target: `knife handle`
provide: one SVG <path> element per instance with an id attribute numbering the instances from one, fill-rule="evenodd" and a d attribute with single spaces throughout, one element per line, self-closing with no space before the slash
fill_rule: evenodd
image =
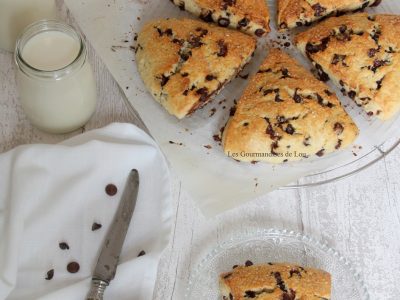
<path id="1" fill-rule="evenodd" d="M 103 300 L 103 296 L 106 288 L 108 285 L 109 284 L 105 281 L 104 281 L 97 279 L 92 279 L 92 281 L 91 288 L 87 297 L 86 300 Z"/>

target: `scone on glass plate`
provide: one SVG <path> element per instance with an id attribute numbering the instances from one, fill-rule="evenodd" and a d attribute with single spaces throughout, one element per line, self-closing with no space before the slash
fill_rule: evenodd
<path id="1" fill-rule="evenodd" d="M 358 134 L 358 128 L 343 108 L 335 94 L 322 82 L 317 79 L 287 54 L 277 49 L 272 49 L 256 74 L 251 78 L 250 82 L 239 101 L 233 116 L 229 119 L 224 131 L 222 139 L 225 154 L 238 160 L 245 161 L 261 161 L 276 163 L 298 160 L 314 155 L 321 156 L 346 147 L 354 141 Z"/>
<path id="2" fill-rule="evenodd" d="M 248 261 L 245 266 L 235 266 L 233 270 L 220 275 L 220 287 L 222 300 L 245 300 L 249 299 L 270 300 L 293 300 L 297 299 L 324 300 L 329 300 L 331 296 L 331 277 L 329 273 L 322 270 L 311 268 L 305 268 L 296 265 L 285 263 L 270 263 L 263 265 L 253 265 Z"/>
<path id="3" fill-rule="evenodd" d="M 375 115 L 382 120 L 387 120 L 396 114 L 400 108 L 400 16 L 392 15 L 369 15 L 365 13 L 347 15 L 328 19 L 308 30 L 296 36 L 295 41 L 298 47 L 313 63 L 326 78 L 330 77 L 336 85 L 341 88 L 343 93 L 347 95 L 366 111 L 369 116 Z"/>
<path id="4" fill-rule="evenodd" d="M 223 27 L 229 27 L 260 37 L 265 35 L 270 31 L 269 24 L 270 19 L 268 7 L 265 0 L 170 0 L 180 8 L 189 12 L 199 17 L 206 22 L 214 22 Z"/>
<path id="5" fill-rule="evenodd" d="M 365 9 L 366 7 L 379 5 L 382 0 L 334 0 L 336 1 L 328 0 L 278 0 L 278 26 L 280 30 L 290 29 L 305 25 L 309 25 L 313 22 L 322 18 L 329 16 L 342 14 L 346 12 L 353 12 Z"/>
<path id="6" fill-rule="evenodd" d="M 256 40 L 252 37 L 240 32 L 191 19 L 162 19 L 147 23 L 142 29 L 138 36 L 136 59 L 138 70 L 147 88 L 155 99 L 171 114 L 180 119 L 206 104 L 216 94 L 232 79 L 236 76 L 249 61 L 256 47 Z"/>

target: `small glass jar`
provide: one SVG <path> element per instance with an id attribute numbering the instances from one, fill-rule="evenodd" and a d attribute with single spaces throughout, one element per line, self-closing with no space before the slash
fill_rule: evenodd
<path id="1" fill-rule="evenodd" d="M 96 94 L 96 85 L 92 70 L 87 57 L 87 47 L 81 35 L 69 25 L 57 21 L 41 20 L 27 27 L 18 39 L 15 52 L 15 60 L 17 67 L 17 86 L 21 105 L 33 125 L 44 131 L 55 133 L 66 133 L 74 130 L 84 125 L 95 111 L 97 99 Z"/>
<path id="2" fill-rule="evenodd" d="M 26 26 L 36 21 L 44 19 L 56 19 L 57 15 L 56 0 L 0 0 L 0 48 L 10 51 L 15 51 L 15 43 L 19 35 Z"/>

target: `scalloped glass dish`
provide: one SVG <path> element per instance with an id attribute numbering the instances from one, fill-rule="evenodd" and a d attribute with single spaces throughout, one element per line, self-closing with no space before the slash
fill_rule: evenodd
<path id="1" fill-rule="evenodd" d="M 283 230 L 270 229 L 266 230 L 262 230 L 249 234 L 245 234 L 223 242 L 207 254 L 191 274 L 186 291 L 186 299 L 205 299 L 209 300 L 220 299 L 219 293 L 218 278 L 220 273 L 231 270 L 232 266 L 243 264 L 246 260 L 250 260 L 255 264 L 271 262 L 288 262 L 303 266 L 318 268 L 328 271 L 332 276 L 332 300 L 369 300 L 370 298 L 360 275 L 354 268 L 349 261 L 325 243 L 317 241 L 310 237 L 291 231 Z"/>

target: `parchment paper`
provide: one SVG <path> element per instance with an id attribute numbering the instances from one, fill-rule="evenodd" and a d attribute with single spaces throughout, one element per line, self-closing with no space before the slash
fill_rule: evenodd
<path id="1" fill-rule="evenodd" d="M 227 121 L 234 99 L 239 99 L 247 81 L 241 78 L 234 79 L 220 95 L 204 108 L 188 118 L 180 121 L 169 115 L 148 93 L 136 69 L 134 50 L 131 46 L 135 46 L 135 35 L 146 21 L 157 18 L 178 17 L 193 17 L 188 13 L 182 12 L 168 0 L 64 0 L 86 36 L 109 69 L 133 106 L 138 112 L 152 135 L 158 143 L 176 172 L 181 178 L 184 187 L 197 203 L 205 215 L 211 216 L 241 204 L 256 197 L 308 175 L 330 168 L 340 167 L 368 154 L 388 138 L 398 134 L 393 129 L 399 126 L 397 118 L 385 123 L 369 117 L 349 99 L 341 96 L 340 90 L 334 89 L 360 129 L 361 133 L 354 146 L 342 151 L 320 158 L 313 158 L 299 162 L 280 165 L 274 165 L 263 163 L 254 164 L 240 163 L 224 155 L 221 146 L 213 140 L 213 135 L 218 134 L 220 129 Z M 275 30 L 275 1 L 270 0 L 269 5 L 272 16 L 271 26 L 274 31 L 265 39 L 261 40 L 254 58 L 242 74 L 254 74 L 271 46 L 283 47 L 310 70 L 311 66 L 305 58 L 294 49 L 292 45 L 288 47 L 283 44 L 290 41 L 290 37 L 279 36 Z M 385 0 L 381 6 L 366 11 L 373 12 L 400 12 L 400 5 L 394 0 Z M 216 113 L 210 117 L 212 108 L 216 108 Z M 210 145 L 211 149 L 204 147 Z"/>

